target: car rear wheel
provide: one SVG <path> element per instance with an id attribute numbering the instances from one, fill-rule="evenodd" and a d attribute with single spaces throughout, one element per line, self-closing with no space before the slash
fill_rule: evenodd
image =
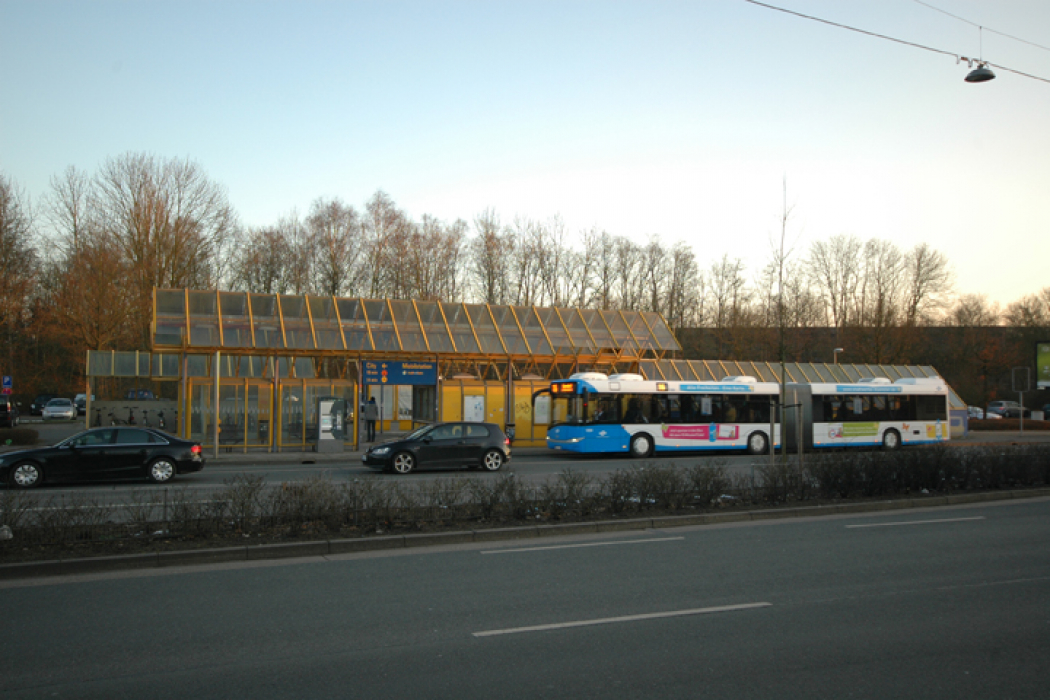
<path id="1" fill-rule="evenodd" d="M 43 474 L 40 468 L 37 464 L 30 462 L 24 462 L 14 466 L 10 476 L 10 482 L 13 487 L 25 489 L 36 487 L 43 481 Z"/>
<path id="2" fill-rule="evenodd" d="M 485 453 L 482 460 L 482 466 L 484 470 L 492 472 L 497 471 L 501 468 L 504 460 L 503 454 L 498 450 L 492 449 Z"/>
<path id="3" fill-rule="evenodd" d="M 411 453 L 405 452 L 400 452 L 394 456 L 391 465 L 394 472 L 401 474 L 407 474 L 413 470 L 415 466 L 415 458 Z"/>
<path id="4" fill-rule="evenodd" d="M 652 454 L 653 448 L 653 440 L 648 434 L 640 433 L 632 437 L 630 443 L 630 453 L 633 458 L 647 458 Z"/>
<path id="5" fill-rule="evenodd" d="M 149 479 L 154 483 L 165 483 L 169 481 L 174 477 L 176 469 L 174 463 L 164 457 L 151 463 L 149 469 Z"/>

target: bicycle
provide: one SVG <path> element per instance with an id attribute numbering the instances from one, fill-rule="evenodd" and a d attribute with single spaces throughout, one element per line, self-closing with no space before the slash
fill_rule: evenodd
<path id="1" fill-rule="evenodd" d="M 93 426 L 96 427 L 101 427 L 102 423 L 101 418 L 101 408 L 94 407 L 95 415 Z"/>
<path id="2" fill-rule="evenodd" d="M 133 410 L 133 407 L 129 406 L 124 406 L 128 411 L 128 418 L 125 424 L 128 425 L 136 425 L 136 421 Z"/>
<path id="3" fill-rule="evenodd" d="M 111 410 L 108 414 L 111 426 L 128 425 L 128 423 L 120 418 Z"/>
<path id="4" fill-rule="evenodd" d="M 149 421 L 148 413 L 149 413 L 148 409 L 144 408 L 142 410 L 142 426 L 148 428 L 152 427 Z"/>

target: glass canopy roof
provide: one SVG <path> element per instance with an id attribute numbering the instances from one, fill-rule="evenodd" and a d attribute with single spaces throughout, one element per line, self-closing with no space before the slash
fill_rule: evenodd
<path id="1" fill-rule="evenodd" d="M 661 314 L 648 312 L 456 303 L 391 299 L 377 300 L 307 295 L 281 295 L 181 289 L 156 289 L 154 301 L 153 348 L 271 354 L 335 355 L 381 353 L 434 355 L 444 354 L 533 358 L 566 356 L 614 358 L 618 360 L 657 359 L 682 349 Z"/>

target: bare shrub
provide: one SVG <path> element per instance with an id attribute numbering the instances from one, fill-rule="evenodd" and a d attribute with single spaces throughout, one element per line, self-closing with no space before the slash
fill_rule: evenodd
<path id="1" fill-rule="evenodd" d="M 533 489 L 515 474 L 500 474 L 495 480 L 474 478 L 468 481 L 468 491 L 480 517 L 485 518 L 515 518 L 522 519 L 528 516 L 534 499 Z"/>
<path id="2" fill-rule="evenodd" d="M 540 486 L 536 495 L 538 508 L 541 513 L 553 517 L 581 516 L 593 509 L 593 480 L 589 475 L 566 469 L 552 479 L 548 478 Z"/>
<path id="3" fill-rule="evenodd" d="M 232 524 L 239 530 L 243 530 L 258 517 L 260 510 L 260 500 L 264 485 L 264 479 L 261 475 L 238 474 L 223 481 L 224 487 L 215 494 L 209 507 L 212 516 L 218 519 L 228 517 L 232 520 Z"/>
<path id="4" fill-rule="evenodd" d="M 262 493 L 259 503 L 266 517 L 273 525 L 287 527 L 293 533 L 303 530 L 321 529 L 332 531 L 338 530 L 346 518 L 345 491 L 335 485 L 327 474 L 320 474 L 300 482 L 285 482 Z"/>

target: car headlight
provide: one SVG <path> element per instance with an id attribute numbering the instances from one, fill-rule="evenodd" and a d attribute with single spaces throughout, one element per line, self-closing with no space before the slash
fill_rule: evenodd
<path id="1" fill-rule="evenodd" d="M 382 456 L 387 454 L 391 451 L 389 447 L 377 447 L 372 450 L 372 454 L 378 456 Z"/>

